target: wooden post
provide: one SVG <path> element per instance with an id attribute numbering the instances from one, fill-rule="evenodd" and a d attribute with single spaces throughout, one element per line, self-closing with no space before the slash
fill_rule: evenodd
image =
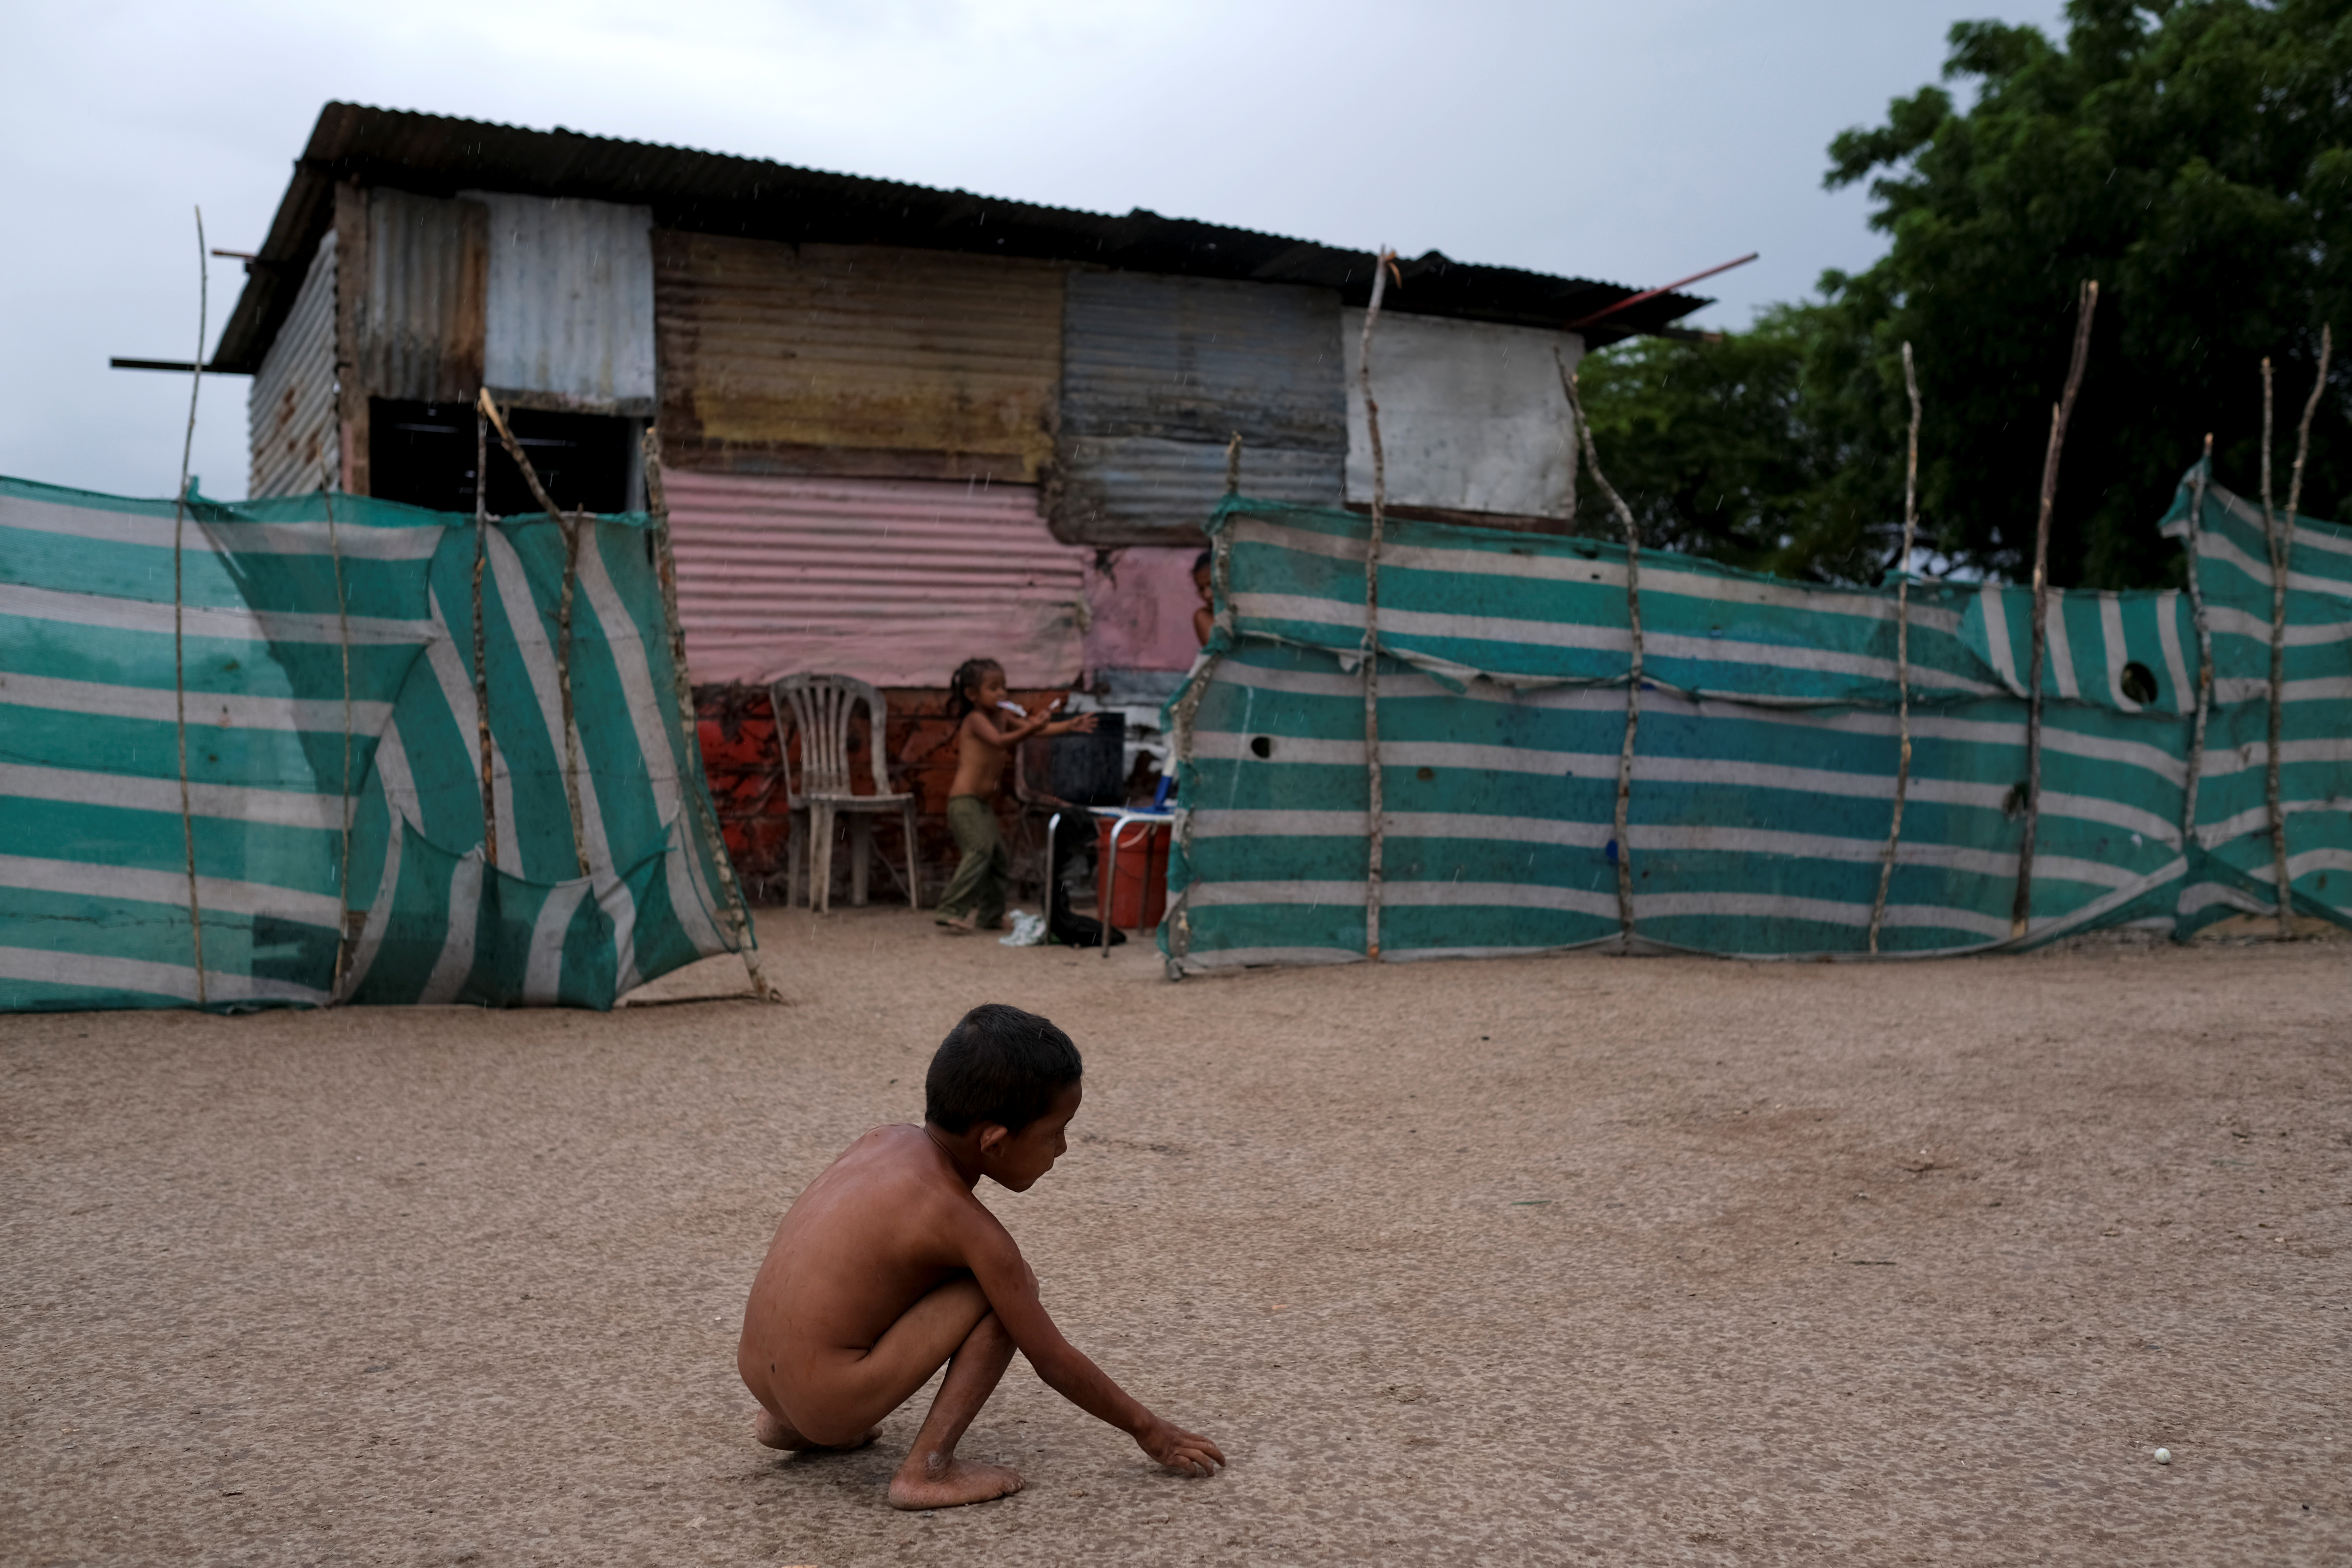
<path id="1" fill-rule="evenodd" d="M 564 778 L 578 875 L 588 878 L 593 872 L 585 845 L 583 817 L 578 779 L 578 748 L 574 702 L 570 676 L 572 616 L 580 539 L 585 512 L 577 519 L 569 518 L 555 505 L 486 387 L 478 395 L 479 408 L 499 433 L 506 451 L 517 464 L 531 493 L 558 527 L 566 549 L 559 609 L 559 637 L 556 660 L 562 721 L 564 731 Z M 486 491 L 486 476 L 478 471 L 478 497 Z"/>
<path id="2" fill-rule="evenodd" d="M 647 505 L 653 518 L 656 568 L 673 665 L 674 698 L 678 709 L 682 744 L 688 759 L 698 758 L 700 742 L 677 599 L 676 574 L 657 429 L 649 423 L 641 438 Z M 733 931 L 755 994 L 772 1001 L 782 997 L 764 977 L 756 951 L 756 933 L 707 787 L 688 788 L 682 777 L 680 794 L 692 795 L 691 806 L 704 847 L 715 863 L 726 902 L 725 915 Z M 908 846 L 911 864 L 914 847 Z"/>
<path id="3" fill-rule="evenodd" d="M 1563 358 L 1555 348 L 1555 358 L 1586 463 L 1595 480 L 1619 518 L 1625 532 L 1627 596 L 1630 638 L 1626 720 L 1619 763 L 1613 810 L 1613 828 L 1616 851 L 1618 900 L 1622 937 L 1629 942 L 1635 930 L 1630 839 L 1630 784 L 1638 731 L 1644 655 L 1639 596 L 1640 539 L 1637 520 L 1601 470 L 1589 422 L 1581 407 L 1577 377 L 1568 371 Z"/>
<path id="4" fill-rule="evenodd" d="M 2046 651 L 2048 596 L 2047 586 L 2047 550 L 2060 463 L 2065 432 L 2084 371 L 2092 323 L 2098 295 L 2098 284 L 2094 279 L 2083 283 L 2078 301 L 2078 321 L 2070 367 L 2061 402 L 2054 406 L 2039 499 L 2034 554 L 2032 626 L 2027 692 L 2029 700 L 2025 815 L 2011 931 L 2013 939 L 2024 935 L 2028 928 L 2038 818 L 2042 716 L 2042 672 Z"/>
<path id="5" fill-rule="evenodd" d="M 1368 866 L 1366 902 L 1366 957 L 1376 963 L 1381 958 L 1384 853 L 1384 811 L 1382 770 L 1380 756 L 1379 688 L 1379 569 L 1384 532 L 1385 498 L 1384 454 L 1371 379 L 1370 352 L 1388 277 L 1395 267 L 1393 251 L 1383 248 L 1375 258 L 1374 277 L 1360 348 L 1360 374 L 1366 404 L 1368 430 L 1373 465 L 1373 496 L 1365 567 L 1364 689 L 1368 807 Z"/>
<path id="6" fill-rule="evenodd" d="M 486 658 L 486 630 L 483 596 L 489 518 L 487 510 L 487 415 L 478 409 L 475 528 L 477 545 L 472 574 L 473 685 L 477 702 L 478 759 L 482 808 L 485 867 L 497 865 L 497 825 L 494 783 L 494 756 Z"/>
<path id="7" fill-rule="evenodd" d="M 192 366 L 191 399 L 178 488 L 175 492 L 173 543 L 175 714 L 178 787 L 183 826 L 197 1005 L 208 1005 L 208 984 L 205 963 L 201 906 L 187 755 L 184 663 L 184 532 L 193 446 L 207 337 L 208 264 L 200 205 L 194 209 L 199 268 L 199 324 Z"/>
<path id="8" fill-rule="evenodd" d="M 2212 643 L 2209 619 L 2201 590 L 2201 516 L 2211 469 L 2212 434 L 2205 435 L 2203 455 L 2193 483 L 2187 539 L 2187 578 L 2200 662 L 2191 739 L 2186 773 L 2182 825 L 2183 853 L 2197 846 L 2198 804 L 2213 679 Z"/>
<path id="9" fill-rule="evenodd" d="M 1888 838 L 1881 858 L 1881 869 L 1868 929 L 1868 951 L 1874 955 L 1879 952 L 1879 937 L 1899 844 L 1912 752 L 1908 719 L 1907 601 L 1908 569 L 1916 541 L 1917 456 L 1922 411 L 1911 345 L 1906 340 L 1901 351 L 1910 411 L 1905 522 L 1902 549 L 1898 561 L 1897 633 L 1898 729 L 1898 770 Z"/>
<path id="10" fill-rule="evenodd" d="M 2288 850 L 2288 833 L 2282 795 L 2281 752 L 2283 739 L 2284 654 L 2286 624 L 2286 598 L 2297 514 L 2313 418 L 2325 389 L 2332 346 L 2332 329 L 2324 325 L 2317 374 L 2300 423 L 2297 451 L 2283 523 L 2275 517 L 2272 503 L 2272 366 L 2268 356 L 2263 359 L 2263 447 L 2262 471 L 2266 543 L 2273 581 L 2268 689 L 2265 799 L 2273 842 L 2279 937 L 2284 940 L 2292 935 L 2292 890 Z"/>

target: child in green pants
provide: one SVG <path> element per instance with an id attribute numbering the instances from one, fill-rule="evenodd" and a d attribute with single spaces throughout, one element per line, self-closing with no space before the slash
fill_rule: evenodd
<path id="1" fill-rule="evenodd" d="M 1025 715 L 1009 702 L 1003 668 L 992 659 L 971 659 L 951 676 L 948 711 L 959 721 L 957 769 L 947 805 L 948 822 L 963 858 L 936 909 L 937 922 L 954 933 L 1001 926 L 1010 865 L 992 805 L 1013 746 L 1034 736 L 1091 731 L 1097 721 L 1092 713 L 1062 720 L 1053 717 L 1066 699 L 1057 698 L 1038 714 Z"/>

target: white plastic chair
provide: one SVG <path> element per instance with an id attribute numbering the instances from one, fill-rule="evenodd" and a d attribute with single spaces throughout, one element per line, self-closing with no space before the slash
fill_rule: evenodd
<path id="1" fill-rule="evenodd" d="M 788 858 L 788 903 L 799 903 L 805 886 L 811 909 L 828 910 L 835 818 L 848 817 L 853 850 L 851 902 L 861 907 L 867 902 L 873 815 L 892 810 L 900 813 L 907 855 L 907 887 L 910 907 L 919 907 L 915 800 L 910 793 L 890 791 L 886 774 L 887 705 L 877 687 L 847 676 L 799 673 L 772 681 L 769 691 L 778 723 L 777 739 L 787 794 L 792 838 Z M 873 794 L 854 793 L 849 749 L 852 715 L 860 702 L 866 706 Z M 801 736 L 800 778 L 794 782 L 788 747 L 789 729 Z"/>

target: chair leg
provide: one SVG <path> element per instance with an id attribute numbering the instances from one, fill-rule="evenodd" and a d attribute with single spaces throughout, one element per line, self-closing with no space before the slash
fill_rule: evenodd
<path id="1" fill-rule="evenodd" d="M 811 813 L 813 831 L 811 837 L 812 910 L 820 913 L 829 912 L 833 852 L 834 816 L 832 810 L 823 804 L 812 804 Z"/>
<path id="2" fill-rule="evenodd" d="M 810 852 L 810 812 L 805 808 L 788 813 L 787 878 L 787 908 L 798 907 L 808 889 L 808 858 Z"/>
<path id="3" fill-rule="evenodd" d="M 852 903 L 854 907 L 865 908 L 868 902 L 873 834 L 871 815 L 862 811 L 851 814 L 849 821 L 852 858 Z"/>
<path id="4" fill-rule="evenodd" d="M 916 833 L 916 810 L 910 802 L 903 805 L 903 840 L 907 864 L 907 888 L 910 909 L 920 909 Z"/>

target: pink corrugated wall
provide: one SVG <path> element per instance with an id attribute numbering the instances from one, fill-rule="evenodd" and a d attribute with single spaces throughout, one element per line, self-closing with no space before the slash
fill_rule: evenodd
<path id="1" fill-rule="evenodd" d="M 1199 650 L 1192 626 L 1192 612 L 1200 603 L 1190 574 L 1200 547 L 1137 546 L 1106 552 L 1098 563 L 1090 558 L 1086 571 L 1091 622 L 1084 639 L 1087 668 L 1187 669 Z"/>
<path id="2" fill-rule="evenodd" d="M 940 481 L 793 478 L 671 471 L 666 479 L 678 565 L 680 611 L 694 681 L 763 681 L 792 671 L 842 672 L 883 687 L 940 687 L 957 664 L 975 655 L 996 658 L 1015 688 L 1062 686 L 1076 680 L 1086 656 L 1081 629 L 1091 552 L 1061 544 L 1047 531 L 1033 486 Z"/>

